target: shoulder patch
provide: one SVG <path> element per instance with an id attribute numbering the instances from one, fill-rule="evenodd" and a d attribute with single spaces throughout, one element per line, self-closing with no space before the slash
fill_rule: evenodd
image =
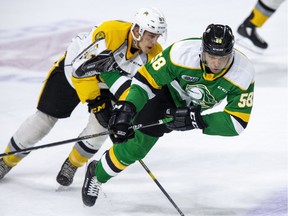
<path id="1" fill-rule="evenodd" d="M 105 37 L 105 33 L 102 31 L 101 31 L 96 34 L 94 40 L 95 38 L 95 41 L 102 39 L 106 38 Z"/>

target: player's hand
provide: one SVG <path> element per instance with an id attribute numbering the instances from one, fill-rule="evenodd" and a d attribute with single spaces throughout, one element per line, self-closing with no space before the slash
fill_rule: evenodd
<path id="1" fill-rule="evenodd" d="M 89 112 L 93 112 L 96 118 L 102 127 L 103 126 L 104 128 L 108 128 L 109 119 L 110 119 L 112 111 L 112 107 L 111 100 L 109 97 L 98 96 L 96 99 L 92 100 L 87 100 L 88 106 L 88 110 Z"/>
<path id="2" fill-rule="evenodd" d="M 202 119 L 200 112 L 201 107 L 199 106 L 190 106 L 192 107 L 179 108 L 167 109 L 166 112 L 166 117 L 172 117 L 173 119 L 174 120 L 166 124 L 166 127 L 171 130 L 182 131 L 190 130 L 193 129 L 198 128 L 196 129 L 201 129 L 205 128 L 205 124 Z"/>
<path id="3" fill-rule="evenodd" d="M 126 141 L 130 138 L 134 137 L 134 131 L 131 126 L 132 126 L 132 120 L 136 113 L 136 109 L 134 105 L 134 104 L 131 103 L 126 101 L 119 101 L 113 106 L 112 113 L 112 117 L 111 117 L 109 122 L 108 129 L 110 133 L 110 137 L 112 141 L 114 144 L 121 143 Z"/>

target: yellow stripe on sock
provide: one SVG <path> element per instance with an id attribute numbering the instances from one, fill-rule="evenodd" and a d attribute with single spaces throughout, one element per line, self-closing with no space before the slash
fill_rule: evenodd
<path id="1" fill-rule="evenodd" d="M 113 147 L 111 147 L 109 151 L 109 155 L 111 159 L 112 162 L 115 166 L 116 167 L 121 170 L 124 170 L 127 166 L 124 165 L 120 163 L 118 159 L 116 158 Z"/>
<path id="2" fill-rule="evenodd" d="M 13 167 L 17 165 L 22 159 L 22 158 L 17 157 L 14 155 L 11 155 L 3 157 L 3 160 L 8 166 Z M 10 152 L 10 148 L 8 146 L 5 151 L 6 153 Z"/>
<path id="3" fill-rule="evenodd" d="M 249 21 L 257 27 L 262 27 L 262 25 L 266 22 L 269 17 L 268 17 L 264 15 L 259 11 L 255 8 L 254 7 L 253 14 L 254 14 L 253 18 Z"/>
<path id="4" fill-rule="evenodd" d="M 79 153 L 75 147 L 74 146 L 70 154 L 69 155 L 69 159 L 72 164 L 77 167 L 81 167 L 90 159 L 85 157 L 84 157 Z"/>

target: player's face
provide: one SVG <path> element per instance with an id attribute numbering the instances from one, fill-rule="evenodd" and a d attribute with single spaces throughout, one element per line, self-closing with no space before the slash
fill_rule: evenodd
<path id="1" fill-rule="evenodd" d="M 152 33 L 147 31 L 146 30 L 138 43 L 139 48 L 145 53 L 149 53 L 151 50 L 156 44 L 158 40 L 158 38 L 161 36 L 158 34 Z"/>
<path id="2" fill-rule="evenodd" d="M 231 54 L 225 56 L 221 56 L 211 55 L 206 52 L 203 52 L 202 54 L 205 61 L 205 65 L 210 69 L 212 73 L 216 74 L 220 72 L 227 66 L 230 61 L 229 61 L 231 58 Z"/>

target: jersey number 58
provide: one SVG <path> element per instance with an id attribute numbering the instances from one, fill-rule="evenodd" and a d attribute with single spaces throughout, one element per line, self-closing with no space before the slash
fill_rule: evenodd
<path id="1" fill-rule="evenodd" d="M 166 61 L 164 57 L 162 57 L 162 53 L 160 53 L 154 57 L 151 61 L 153 69 L 156 71 L 160 69 L 160 68 L 166 64 Z"/>
<path id="2" fill-rule="evenodd" d="M 247 107 L 245 106 L 249 107 L 252 107 L 253 103 L 253 94 L 254 96 L 253 92 L 249 93 L 242 93 L 240 97 L 240 102 L 238 104 L 239 107 L 242 108 Z"/>

